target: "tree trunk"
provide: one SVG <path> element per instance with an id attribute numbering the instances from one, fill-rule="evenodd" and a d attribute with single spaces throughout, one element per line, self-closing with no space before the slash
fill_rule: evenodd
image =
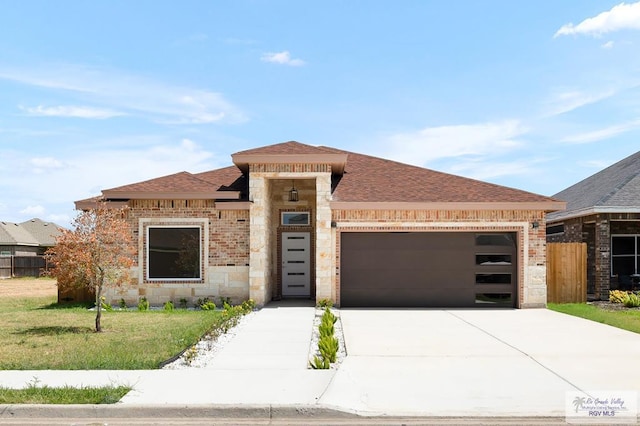
<path id="1" fill-rule="evenodd" d="M 102 296 L 102 287 L 103 286 L 100 285 L 96 286 L 96 307 L 95 330 L 97 332 L 102 332 L 101 325 L 102 302 L 101 298 Z"/>

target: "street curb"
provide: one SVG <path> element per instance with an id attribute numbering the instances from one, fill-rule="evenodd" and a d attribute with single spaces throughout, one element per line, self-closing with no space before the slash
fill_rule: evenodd
<path id="1" fill-rule="evenodd" d="M 524 416 L 487 417 L 433 416 L 361 415 L 315 405 L 158 405 L 131 405 L 125 404 L 103 405 L 80 404 L 76 405 L 22 404 L 11 405 L 0 405 L 0 423 L 11 421 L 78 419 L 132 419 L 161 419 L 165 421 L 217 419 L 257 422 L 268 424 L 275 421 L 303 421 L 312 424 L 336 424 L 353 425 L 357 424 L 446 425 L 566 425 L 565 418 L 548 416 L 540 417 Z"/>
<path id="2" fill-rule="evenodd" d="M 64 418 L 178 418 L 213 418 L 218 417 L 229 418 L 259 419 L 312 417 L 329 418 L 361 418 L 361 416 L 324 407 L 301 405 L 199 405 L 140 405 L 118 404 L 109 405 L 103 404 L 74 404 L 66 405 L 44 404 L 2 404 L 0 408 L 0 420 L 13 419 Z"/>

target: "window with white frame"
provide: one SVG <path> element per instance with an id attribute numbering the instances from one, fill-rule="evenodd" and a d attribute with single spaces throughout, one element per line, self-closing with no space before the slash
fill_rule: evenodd
<path id="1" fill-rule="evenodd" d="M 640 235 L 613 235 L 611 238 L 611 276 L 629 276 L 639 273 L 640 261 Z"/>
<path id="2" fill-rule="evenodd" d="M 147 231 L 147 277 L 151 280 L 192 280 L 201 278 L 201 259 L 202 255 L 201 238 L 201 227 L 197 226 L 148 226 Z"/>

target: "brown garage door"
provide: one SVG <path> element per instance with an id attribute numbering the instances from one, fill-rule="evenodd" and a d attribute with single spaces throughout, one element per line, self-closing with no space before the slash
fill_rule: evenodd
<path id="1" fill-rule="evenodd" d="M 341 237 L 340 302 L 342 307 L 515 307 L 517 279 L 517 257 L 515 233 L 443 233 L 439 232 L 373 233 L 356 233 L 342 232 Z"/>

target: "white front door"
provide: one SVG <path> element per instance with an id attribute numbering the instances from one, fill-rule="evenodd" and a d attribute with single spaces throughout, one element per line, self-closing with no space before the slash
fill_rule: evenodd
<path id="1" fill-rule="evenodd" d="M 310 232 L 282 232 L 282 297 L 295 296 L 310 296 Z"/>

